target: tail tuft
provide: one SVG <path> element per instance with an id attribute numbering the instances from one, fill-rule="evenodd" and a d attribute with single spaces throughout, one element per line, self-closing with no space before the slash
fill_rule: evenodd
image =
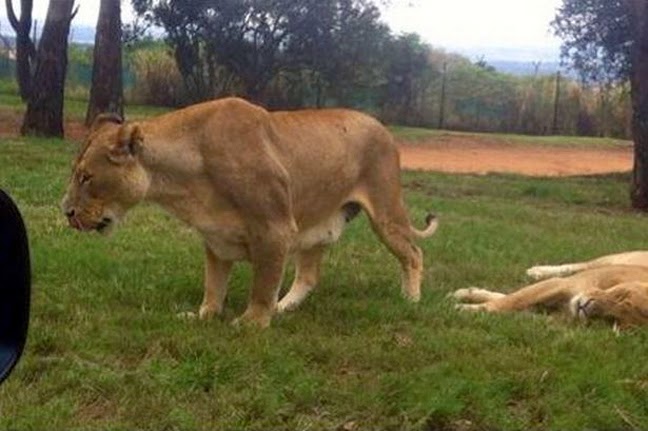
<path id="1" fill-rule="evenodd" d="M 426 223 L 426 228 L 422 231 L 412 227 L 411 230 L 414 236 L 418 238 L 423 239 L 431 237 L 436 231 L 438 227 L 439 222 L 438 221 L 438 217 L 434 214 L 430 213 L 425 217 Z"/>

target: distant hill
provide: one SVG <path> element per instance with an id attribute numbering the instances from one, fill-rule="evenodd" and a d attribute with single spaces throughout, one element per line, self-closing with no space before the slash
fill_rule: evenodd
<path id="1" fill-rule="evenodd" d="M 531 62 L 511 61 L 502 60 L 500 61 L 487 61 L 488 64 L 496 68 L 498 71 L 515 75 L 519 75 L 524 76 L 536 74 L 536 64 L 538 67 L 537 74 L 542 75 L 553 74 L 560 70 L 564 72 L 564 69 L 559 62 L 543 62 L 537 63 Z"/>
<path id="2" fill-rule="evenodd" d="M 95 28 L 90 26 L 72 26 L 70 34 L 71 39 L 74 43 L 87 44 L 94 44 L 95 36 Z"/>
<path id="3" fill-rule="evenodd" d="M 488 64 L 494 67 L 501 72 L 524 76 L 529 75 L 533 75 L 536 71 L 537 64 L 539 74 L 552 74 L 559 70 L 566 71 L 560 64 L 560 50 L 558 46 L 539 46 L 527 47 L 522 46 L 520 47 L 458 47 L 448 49 L 463 55 L 474 61 L 483 60 Z"/>
<path id="4" fill-rule="evenodd" d="M 70 32 L 70 40 L 75 43 L 84 44 L 94 44 L 95 30 L 93 26 L 77 25 L 73 25 Z M 0 17 L 0 32 L 3 36 L 7 36 L 13 40 L 15 34 L 6 17 Z M 40 37 L 40 31 L 41 33 L 43 22 L 38 22 L 38 33 L 37 37 Z"/>
<path id="5" fill-rule="evenodd" d="M 552 74 L 561 69 L 559 58 L 559 47 L 448 47 L 446 51 L 460 53 L 473 61 L 483 60 L 501 72 L 523 76 L 534 75 L 536 64 L 539 63 L 538 73 L 543 74 Z M 95 27 L 83 25 L 73 25 L 71 31 L 70 38 L 72 42 L 82 44 L 93 44 L 95 36 Z M 14 33 L 5 17 L 0 17 L 0 31 L 13 42 Z M 39 30 L 43 24 L 39 23 Z"/>

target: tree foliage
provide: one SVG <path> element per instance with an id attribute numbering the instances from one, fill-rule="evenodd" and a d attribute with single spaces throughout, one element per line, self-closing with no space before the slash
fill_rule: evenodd
<path id="1" fill-rule="evenodd" d="M 563 0 L 563 5 L 560 9 L 554 22 L 556 33 L 564 39 L 563 53 L 585 77 L 601 81 L 601 78 L 629 80 L 631 88 L 633 113 L 632 122 L 635 155 L 631 193 L 632 205 L 637 209 L 648 210 L 648 84 L 648 5 L 647 0 Z"/>
<path id="2" fill-rule="evenodd" d="M 422 122 L 422 108 L 425 103 L 425 95 L 433 80 L 441 75 L 439 65 L 431 63 L 429 57 L 431 48 L 422 42 L 418 34 L 404 34 L 393 39 L 388 43 L 385 57 L 386 61 L 386 67 L 385 71 L 386 83 L 383 88 L 381 100 L 383 116 L 390 121 L 408 125 Z"/>
<path id="3" fill-rule="evenodd" d="M 277 97 L 273 97 L 273 84 L 278 80 L 289 86 L 305 86 L 320 100 L 326 92 L 339 99 L 349 98 L 352 88 L 373 85 L 382 47 L 389 33 L 387 28 L 379 22 L 380 13 L 375 4 L 365 0 L 134 0 L 135 10 L 142 16 L 165 29 L 167 42 L 171 48 L 187 88 L 197 99 L 230 93 L 241 94 L 259 102 L 281 104 Z"/>
<path id="4" fill-rule="evenodd" d="M 385 122 L 416 126 L 439 126 L 461 130 L 511 132 L 535 134 L 562 133 L 626 137 L 629 127 L 627 86 L 613 85 L 584 87 L 570 79 L 556 80 L 556 76 L 514 76 L 497 71 L 483 58 L 472 60 L 430 46 L 415 34 L 393 34 L 381 21 L 377 2 L 366 0 L 133 0 L 142 23 L 163 26 L 166 36 L 166 42 L 135 43 L 133 47 L 149 48 L 147 52 L 127 50 L 138 83 L 131 94 L 139 102 L 179 106 L 206 99 L 235 94 L 250 98 L 271 108 L 349 106 L 371 112 Z"/>
<path id="5" fill-rule="evenodd" d="M 562 39 L 562 54 L 581 75 L 586 80 L 598 82 L 628 78 L 630 73 L 631 53 L 633 42 L 633 37 L 628 16 L 627 2 L 623 0 L 563 0 L 563 4 L 559 9 L 552 24 L 555 34 Z"/>

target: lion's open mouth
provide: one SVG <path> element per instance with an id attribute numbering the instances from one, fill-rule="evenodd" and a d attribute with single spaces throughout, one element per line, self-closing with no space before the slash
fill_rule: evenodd
<path id="1" fill-rule="evenodd" d="M 101 233 L 105 232 L 111 225 L 113 222 L 111 218 L 105 217 L 95 226 L 95 230 L 96 230 Z"/>

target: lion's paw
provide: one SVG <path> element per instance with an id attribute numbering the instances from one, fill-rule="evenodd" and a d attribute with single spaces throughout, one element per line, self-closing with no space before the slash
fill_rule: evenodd
<path id="1" fill-rule="evenodd" d="M 552 266 L 534 266 L 526 270 L 526 275 L 530 278 L 536 280 L 545 279 L 548 275 L 552 274 L 551 269 L 552 271 Z"/>
<path id="2" fill-rule="evenodd" d="M 453 292 L 450 292 L 447 296 L 448 298 L 457 300 L 458 301 L 465 301 L 472 297 L 471 296 L 476 288 L 472 287 L 469 288 L 465 288 L 459 289 Z"/>
<path id="3" fill-rule="evenodd" d="M 176 318 L 184 320 L 196 320 L 198 317 L 197 313 L 189 311 L 185 311 L 187 312 L 180 312 L 176 314 Z"/>
<path id="4" fill-rule="evenodd" d="M 459 304 L 455 305 L 455 309 L 462 311 L 476 312 L 483 311 L 487 311 L 485 304 Z"/>
<path id="5" fill-rule="evenodd" d="M 304 300 L 307 297 L 308 291 L 304 289 L 300 290 L 295 289 L 291 289 L 279 302 L 277 305 L 277 312 L 282 313 L 296 309 Z"/>
<path id="6" fill-rule="evenodd" d="M 217 309 L 214 307 L 205 305 L 201 305 L 200 309 L 199 310 L 198 316 L 200 320 L 210 320 L 217 314 Z"/>
<path id="7" fill-rule="evenodd" d="M 236 327 L 246 327 L 259 328 L 264 329 L 270 326 L 271 321 L 272 317 L 272 313 L 266 312 L 260 312 L 256 310 L 247 309 L 241 316 L 237 318 L 232 321 L 232 325 Z"/>
<path id="8" fill-rule="evenodd" d="M 584 294 L 579 294 L 570 299 L 569 309 L 572 316 L 580 320 L 587 321 L 593 314 L 594 306 L 595 302 L 594 299 Z"/>

